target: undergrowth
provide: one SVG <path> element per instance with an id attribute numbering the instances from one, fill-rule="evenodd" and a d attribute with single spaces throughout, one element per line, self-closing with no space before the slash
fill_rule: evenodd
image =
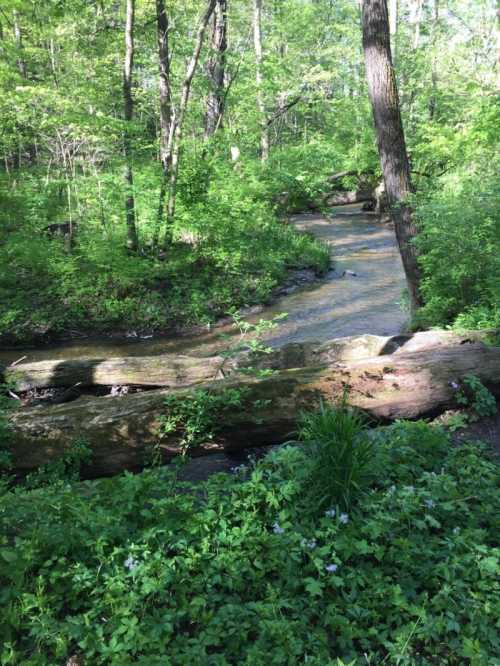
<path id="1" fill-rule="evenodd" d="M 498 468 L 478 444 L 453 447 L 442 429 L 419 423 L 401 423 L 371 431 L 371 461 L 347 508 L 337 490 L 321 503 L 329 482 L 307 446 L 287 445 L 261 461 L 237 468 L 235 475 L 217 474 L 206 483 L 192 487 L 175 479 L 175 472 L 159 468 L 92 482 L 55 484 L 31 490 L 18 486 L 0 495 L 0 662 L 4 665 L 43 666 L 64 663 L 72 654 L 91 664 L 218 664 L 315 664 L 486 665 L 497 665 L 500 654 L 499 632 L 498 521 L 500 505 Z M 316 425 L 306 420 L 302 433 L 327 446 L 342 445 L 345 434 L 355 449 L 364 428 L 337 425 L 337 437 L 324 439 L 324 413 Z"/>

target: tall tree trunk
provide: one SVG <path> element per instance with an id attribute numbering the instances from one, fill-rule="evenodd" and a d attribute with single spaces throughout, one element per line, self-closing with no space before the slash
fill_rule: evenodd
<path id="1" fill-rule="evenodd" d="M 423 0 L 415 0 L 414 11 L 414 32 L 413 47 L 416 51 L 420 44 L 420 31 L 422 18 L 423 6 Z"/>
<path id="2" fill-rule="evenodd" d="M 363 44 L 367 80 L 378 143 L 378 148 L 388 201 L 408 284 L 411 316 L 423 304 L 419 288 L 420 278 L 420 271 L 417 260 L 417 251 L 413 241 L 417 234 L 417 230 L 407 198 L 412 192 L 409 166 L 395 77 L 391 56 L 388 14 L 386 0 L 363 0 L 362 9 Z"/>
<path id="3" fill-rule="evenodd" d="M 436 111 L 437 101 L 437 93 L 438 75 L 437 70 L 438 66 L 437 61 L 436 47 L 439 23 L 439 0 L 434 0 L 434 18 L 432 26 L 431 40 L 432 56 L 431 72 L 432 90 L 429 102 L 429 120 L 433 120 Z"/>
<path id="4" fill-rule="evenodd" d="M 394 66 L 396 63 L 397 51 L 397 47 L 396 40 L 397 42 L 398 19 L 398 0 L 390 0 L 389 11 L 389 19 L 390 41 L 392 52 L 392 61 Z"/>
<path id="5" fill-rule="evenodd" d="M 134 53 L 134 34 L 135 0 L 127 0 L 126 7 L 125 46 L 125 55 L 123 77 L 124 118 L 125 124 L 123 144 L 125 163 L 124 175 L 125 185 L 125 207 L 127 231 L 127 247 L 132 251 L 138 251 L 138 241 L 135 220 L 135 206 L 133 190 L 132 147 L 130 126 L 133 116 L 132 77 Z"/>
<path id="6" fill-rule="evenodd" d="M 13 21 L 14 35 L 17 52 L 16 62 L 19 73 L 23 79 L 27 79 L 27 69 L 23 54 L 24 50 L 21 27 L 19 21 L 19 15 L 16 9 L 13 12 Z"/>
<path id="7" fill-rule="evenodd" d="M 160 130 L 160 159 L 162 166 L 163 174 L 160 188 L 157 221 L 153 239 L 153 247 L 158 247 L 159 233 L 164 217 L 165 200 L 168 184 L 168 176 L 171 164 L 173 133 L 172 102 L 170 74 L 170 61 L 168 37 L 169 22 L 164 0 L 156 0 L 156 15 L 159 73 Z"/>
<path id="8" fill-rule="evenodd" d="M 254 0 L 253 23 L 253 28 L 256 70 L 255 70 L 257 94 L 257 107 L 260 118 L 261 132 L 261 137 L 260 141 L 261 149 L 261 157 L 262 161 L 267 161 L 269 154 L 269 128 L 267 122 L 264 98 L 262 64 L 263 59 L 261 26 L 262 20 L 262 0 Z"/>
<path id="9" fill-rule="evenodd" d="M 226 0 L 216 0 L 213 22 L 211 44 L 212 53 L 207 63 L 206 69 L 209 82 L 210 89 L 207 100 L 207 107 L 205 117 L 205 139 L 214 134 L 216 130 L 222 126 L 225 100 L 224 86 L 225 78 L 225 66 L 227 43 L 227 4 Z"/>
<path id="10" fill-rule="evenodd" d="M 171 241 L 171 231 L 175 215 L 177 184 L 181 143 L 184 118 L 190 95 L 192 81 L 197 67 L 205 33 L 208 24 L 215 7 L 216 0 L 208 0 L 207 7 L 201 19 L 197 30 L 193 52 L 187 67 L 182 89 L 181 99 L 174 123 L 175 127 L 173 134 L 172 153 L 169 186 L 167 216 L 167 225 L 164 242 L 165 249 L 169 246 Z"/>

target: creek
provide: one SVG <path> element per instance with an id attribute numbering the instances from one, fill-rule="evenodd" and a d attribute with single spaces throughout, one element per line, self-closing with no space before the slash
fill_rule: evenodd
<path id="1" fill-rule="evenodd" d="M 269 346 L 278 347 L 292 342 L 325 341 L 334 338 L 365 333 L 380 335 L 397 335 L 406 322 L 406 316 L 399 304 L 405 284 L 403 269 L 393 230 L 389 225 L 381 224 L 375 216 L 361 212 L 359 206 L 343 206 L 332 211 L 328 216 L 317 213 L 292 216 L 291 221 L 299 231 L 313 234 L 331 247 L 333 269 L 322 279 L 282 297 L 245 319 L 253 323 L 284 313 L 288 315 L 277 328 L 264 334 L 264 339 Z M 103 338 L 90 338 L 30 349 L 0 350 L 0 362 L 7 364 L 23 356 L 29 361 L 124 356 L 146 356 L 164 354 L 210 355 L 227 346 L 227 339 L 221 340 L 221 334 L 233 333 L 232 325 L 214 327 L 200 334 L 171 337 L 156 337 L 145 340 L 130 340 Z"/>

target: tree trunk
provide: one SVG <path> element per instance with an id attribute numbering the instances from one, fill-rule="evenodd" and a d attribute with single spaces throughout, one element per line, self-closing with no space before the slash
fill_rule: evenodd
<path id="1" fill-rule="evenodd" d="M 170 74 L 170 61 L 168 35 L 169 25 L 167 12 L 166 12 L 164 0 L 156 0 L 157 43 L 158 47 L 159 79 L 160 124 L 160 160 L 163 166 L 164 172 L 167 173 L 170 166 L 172 109 Z"/>
<path id="2" fill-rule="evenodd" d="M 433 120 L 435 116 L 437 103 L 438 68 L 436 47 L 439 23 L 439 0 L 434 0 L 434 17 L 431 32 L 432 62 L 431 67 L 431 81 L 432 83 L 431 94 L 429 102 L 429 120 Z"/>
<path id="3" fill-rule="evenodd" d="M 128 249 L 135 252 L 138 248 L 138 240 L 135 219 L 135 206 L 133 188 L 132 152 L 131 131 L 130 127 L 133 117 L 132 77 L 134 53 L 134 34 L 135 0 L 127 0 L 126 7 L 125 46 L 125 55 L 123 77 L 124 118 L 125 124 L 123 144 L 125 163 L 124 175 L 125 185 L 125 207 L 127 231 L 127 245 Z"/>
<path id="4" fill-rule="evenodd" d="M 254 0 L 253 13 L 253 29 L 255 57 L 255 67 L 257 102 L 257 107 L 261 129 L 261 136 L 260 140 L 261 152 L 261 158 L 264 163 L 269 157 L 269 127 L 267 122 L 264 98 L 262 64 L 263 59 L 261 26 L 262 20 L 262 0 Z"/>
<path id="5" fill-rule="evenodd" d="M 178 111 L 174 123 L 171 164 L 169 185 L 166 230 L 164 242 L 165 249 L 169 248 L 172 238 L 172 228 L 175 216 L 178 171 L 179 167 L 180 149 L 182 139 L 183 123 L 190 95 L 192 81 L 197 67 L 205 33 L 208 24 L 215 7 L 216 0 L 208 0 L 207 7 L 201 19 L 197 30 L 194 49 L 187 67 L 182 89 L 181 99 Z"/>
<path id="6" fill-rule="evenodd" d="M 385 354 L 422 351 L 486 340 L 490 335 L 491 331 L 473 331 L 460 334 L 449 331 L 430 331 L 416 334 L 386 337 L 370 335 L 355 336 L 335 339 L 324 343 L 310 342 L 288 344 L 260 357 L 244 352 L 230 358 L 219 355 L 207 357 L 162 355 L 145 357 L 120 357 L 104 359 L 82 359 L 26 362 L 7 367 L 4 372 L 4 379 L 17 393 L 49 387 L 82 387 L 123 385 L 178 388 L 190 386 L 227 376 L 249 366 L 259 369 L 279 370 L 357 360 Z"/>
<path id="7" fill-rule="evenodd" d="M 211 43 L 212 54 L 207 63 L 206 70 L 210 89 L 207 99 L 207 107 L 205 117 L 205 140 L 211 136 L 222 126 L 225 100 L 224 86 L 225 80 L 225 64 L 227 44 L 227 4 L 226 0 L 217 0 L 213 17 L 213 23 Z"/>
<path id="8" fill-rule="evenodd" d="M 280 443 L 289 438 L 295 429 L 297 416 L 303 409 L 315 409 L 321 401 L 334 402 L 340 400 L 347 388 L 350 403 L 378 420 L 413 418 L 435 414 L 456 404 L 456 386 L 465 375 L 474 374 L 487 386 L 497 392 L 500 384 L 500 349 L 476 343 L 434 349 L 378 356 L 358 361 L 279 371 L 265 378 L 239 377 L 199 385 L 214 395 L 223 395 L 228 388 L 239 391 L 242 402 L 240 407 L 227 408 L 212 416 L 212 436 L 195 450 L 195 454 L 220 449 L 231 450 L 264 444 Z M 124 469 L 140 469 L 144 463 L 144 455 L 148 448 L 157 445 L 164 459 L 168 460 L 180 451 L 184 434 L 182 430 L 160 437 L 161 417 L 170 414 L 165 402 L 167 396 L 175 395 L 180 403 L 193 400 L 193 390 L 179 389 L 174 391 L 157 390 L 120 397 L 80 399 L 73 403 L 54 406 L 42 411 L 38 408 L 20 410 L 11 416 L 12 436 L 10 442 L 14 471 L 25 472 L 56 458 L 78 438 L 85 439 L 93 450 L 93 459 L 86 471 L 88 477 L 116 473 Z"/>
<path id="9" fill-rule="evenodd" d="M 420 31 L 422 18 L 423 4 L 423 0 L 414 0 L 415 3 L 414 8 L 414 32 L 413 47 L 416 51 L 420 44 Z"/>
<path id="10" fill-rule="evenodd" d="M 390 3 L 389 8 L 389 21 L 390 41 L 392 52 L 392 61 L 394 66 L 395 66 L 397 54 L 397 46 L 398 16 L 398 0 L 389 0 Z"/>
<path id="11" fill-rule="evenodd" d="M 412 191 L 409 164 L 406 148 L 394 70 L 391 59 L 390 40 L 386 0 L 363 0 L 362 9 L 363 45 L 368 86 L 378 143 L 378 148 L 388 201 L 390 208 L 408 285 L 411 317 L 423 303 L 419 288 L 421 276 L 417 258 L 417 250 L 413 242 L 417 234 L 417 227 L 414 221 L 411 208 L 407 200 Z"/>
<path id="12" fill-rule="evenodd" d="M 160 161 L 162 165 L 162 178 L 159 197 L 157 219 L 152 241 L 153 249 L 158 246 L 160 230 L 164 219 L 165 207 L 165 200 L 168 187 L 168 178 L 171 162 L 173 135 L 172 102 L 170 75 L 170 61 L 168 35 L 169 23 L 164 0 L 156 0 L 156 16 L 159 74 L 160 135 Z"/>
<path id="13" fill-rule="evenodd" d="M 14 35 L 17 52 L 16 64 L 20 75 L 23 79 L 27 79 L 27 69 L 26 64 L 24 58 L 24 49 L 22 37 L 22 32 L 21 27 L 19 21 L 19 15 L 16 9 L 13 12 L 13 21 Z"/>

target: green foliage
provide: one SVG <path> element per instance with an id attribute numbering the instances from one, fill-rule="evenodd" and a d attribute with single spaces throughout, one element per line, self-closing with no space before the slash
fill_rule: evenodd
<path id="1" fill-rule="evenodd" d="M 471 173 L 456 172 L 448 177 L 442 187 L 433 189 L 428 195 L 422 197 L 417 210 L 422 229 L 418 242 L 422 253 L 421 262 L 424 274 L 422 288 L 426 303 L 420 315 L 420 323 L 438 325 L 453 323 L 460 327 L 481 328 L 497 328 L 500 321 L 500 228 L 498 213 L 499 195 L 498 180 L 489 167 L 484 167 Z"/>
<path id="2" fill-rule="evenodd" d="M 0 383 L 0 476 L 2 471 L 8 470 L 11 466 L 11 453 L 9 449 L 9 445 L 11 441 L 11 429 L 8 420 L 8 415 L 11 411 L 13 407 L 13 402 L 8 395 L 9 385 Z"/>
<path id="3" fill-rule="evenodd" d="M 169 472 L 159 469 L 92 482 L 49 486 L 32 491 L 18 486 L 0 497 L 0 659 L 4 665 L 50 666 L 79 654 L 85 663 L 100 664 L 214 664 L 380 664 L 460 666 L 467 663 L 495 666 L 500 650 L 498 633 L 499 555 L 496 530 L 499 511 L 498 470 L 479 445 L 451 446 L 442 430 L 420 423 L 401 423 L 374 431 L 373 465 L 379 472 L 346 516 L 315 513 L 299 479 L 313 464 L 307 449 L 288 445 L 234 475 L 216 475 L 207 483 L 194 487 L 174 481 Z"/>
<path id="4" fill-rule="evenodd" d="M 168 395 L 165 399 L 166 413 L 160 419 L 160 438 L 175 432 L 180 432 L 182 436 L 179 442 L 184 455 L 189 448 L 196 447 L 213 439 L 215 435 L 223 424 L 222 418 L 225 411 L 242 409 L 245 393 L 245 389 L 226 388 L 217 393 L 201 389 L 193 391 L 189 400 L 175 394 Z"/>
<path id="5" fill-rule="evenodd" d="M 497 410 L 495 398 L 482 383 L 478 377 L 472 374 L 464 375 L 461 387 L 457 393 L 456 399 L 459 404 L 469 407 L 473 414 L 472 415 L 475 419 L 483 417 L 493 416 Z"/>
<path id="6" fill-rule="evenodd" d="M 367 421 L 363 414 L 348 407 L 345 398 L 343 404 L 337 407 L 322 403 L 318 412 L 303 414 L 299 424 L 299 440 L 304 443 L 312 461 L 308 474 L 304 481 L 304 492 L 310 496 L 311 505 L 321 512 L 330 507 L 340 506 L 344 509 L 349 510 L 356 496 L 364 490 L 370 478 L 373 462 L 373 445 L 367 429 Z"/>
<path id="7" fill-rule="evenodd" d="M 40 467 L 36 471 L 31 473 L 26 477 L 25 486 L 30 489 L 62 483 L 70 483 L 80 480 L 81 466 L 90 461 L 92 454 L 92 450 L 86 440 L 82 439 L 77 439 L 64 451 L 62 455 Z"/>

